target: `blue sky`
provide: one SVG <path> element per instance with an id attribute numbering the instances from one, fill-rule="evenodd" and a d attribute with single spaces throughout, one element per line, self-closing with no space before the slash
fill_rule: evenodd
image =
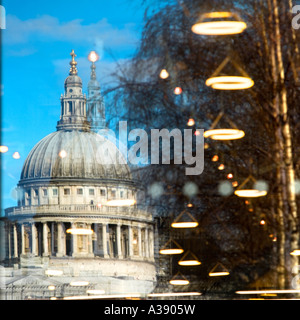
<path id="1" fill-rule="evenodd" d="M 83 81 L 85 91 L 90 72 L 90 64 L 86 57 L 91 50 L 96 50 L 101 57 L 97 64 L 97 77 L 103 88 L 110 85 L 111 81 L 110 73 L 116 69 L 116 61 L 122 64 L 133 55 L 138 45 L 143 25 L 143 19 L 144 11 L 138 0 L 112 0 L 108 1 L 100 0 L 59 0 L 46 1 L 32 0 L 8 0 L 2 2 L 6 10 L 6 28 L 3 32 L 2 79 L 1 95 L 2 99 L 2 144 L 7 145 L 10 150 L 3 155 L 2 174 L 2 208 L 16 205 L 13 195 L 13 191 L 19 180 L 23 163 L 32 147 L 40 140 L 48 134 L 56 130 L 56 123 L 59 119 L 60 113 L 60 96 L 64 89 L 64 81 L 68 74 L 71 49 L 75 49 L 78 71 Z M 21 158 L 17 160 L 11 157 L 15 151 L 20 153 Z"/>

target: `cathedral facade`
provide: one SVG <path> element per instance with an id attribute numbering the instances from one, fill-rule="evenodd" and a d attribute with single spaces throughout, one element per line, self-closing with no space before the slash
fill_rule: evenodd
<path id="1" fill-rule="evenodd" d="M 130 169 L 115 144 L 97 133 L 99 129 L 105 130 L 105 110 L 99 83 L 96 79 L 94 60 L 91 67 L 91 78 L 88 84 L 88 97 L 82 91 L 82 81 L 78 74 L 74 51 L 72 51 L 71 69 L 64 85 L 65 91 L 61 98 L 61 115 L 55 132 L 51 133 L 35 145 L 25 160 L 17 188 L 18 196 L 18 206 L 5 209 L 4 226 L 5 259 L 0 263 L 1 299 L 51 299 L 91 295 L 99 293 L 109 295 L 145 295 L 153 290 L 156 282 L 156 272 L 154 260 L 154 234 L 152 214 L 139 208 L 136 202 L 138 187 L 132 177 Z"/>

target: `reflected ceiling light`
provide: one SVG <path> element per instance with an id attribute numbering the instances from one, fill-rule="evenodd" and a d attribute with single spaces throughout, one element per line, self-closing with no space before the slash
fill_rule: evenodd
<path id="1" fill-rule="evenodd" d="M 88 60 L 94 63 L 95 62 L 99 60 L 99 56 L 95 51 L 91 51 L 88 56 Z"/>
<path id="2" fill-rule="evenodd" d="M 260 220 L 260 225 L 265 225 L 266 223 L 267 222 L 263 219 Z"/>
<path id="3" fill-rule="evenodd" d="M 19 152 L 14 152 L 12 156 L 14 159 L 20 159 L 20 155 Z"/>
<path id="4" fill-rule="evenodd" d="M 224 170 L 225 168 L 224 164 L 220 164 L 218 168 L 218 170 Z"/>
<path id="5" fill-rule="evenodd" d="M 242 33 L 247 27 L 247 23 L 243 22 L 237 13 L 227 12 L 212 12 L 210 13 L 206 13 L 200 16 L 200 19 L 192 26 L 191 30 L 195 33 L 201 35 L 229 35 Z M 236 20 L 215 20 L 218 19 L 232 19 L 232 18 Z M 213 21 L 204 21 L 210 19 Z"/>
<path id="6" fill-rule="evenodd" d="M 148 294 L 148 297 L 171 297 L 188 296 L 199 296 L 202 294 L 199 292 L 167 292 L 165 293 L 154 293 Z"/>
<path id="7" fill-rule="evenodd" d="M 197 266 L 201 264 L 201 263 L 198 259 L 191 251 L 187 251 L 184 255 L 178 262 L 179 265 L 184 266 Z"/>
<path id="8" fill-rule="evenodd" d="M 169 76 L 169 74 L 166 69 L 162 69 L 159 76 L 160 76 L 161 79 L 167 79 Z"/>
<path id="9" fill-rule="evenodd" d="M 65 150 L 61 150 L 59 153 L 59 157 L 64 158 L 67 156 L 67 152 Z"/>
<path id="10" fill-rule="evenodd" d="M 108 200 L 106 203 L 107 206 L 131 206 L 135 204 L 136 204 L 136 200 L 132 199 L 115 199 L 113 200 Z"/>
<path id="11" fill-rule="evenodd" d="M 105 294 L 105 290 L 97 289 L 90 289 L 85 292 L 88 294 L 98 295 Z"/>
<path id="12" fill-rule="evenodd" d="M 128 298 L 126 299 L 135 298 L 140 298 L 141 296 L 141 294 L 137 294 L 134 293 L 130 294 L 120 294 L 102 295 L 92 295 L 72 296 L 67 296 L 62 299 L 67 300 L 83 300 L 100 299 L 117 299 Z"/>
<path id="13" fill-rule="evenodd" d="M 85 286 L 89 285 L 89 282 L 87 281 L 73 281 L 69 284 L 72 286 Z"/>
<path id="14" fill-rule="evenodd" d="M 48 269 L 49 270 L 45 270 L 45 274 L 49 276 L 59 276 L 63 274 L 63 271 L 62 270 Z"/>
<path id="15" fill-rule="evenodd" d="M 224 265 L 218 262 L 214 267 L 209 273 L 210 278 L 211 277 L 218 276 L 226 276 L 230 274 L 228 270 L 228 269 L 225 268 Z"/>
<path id="16" fill-rule="evenodd" d="M 48 288 L 48 290 L 53 291 L 57 288 L 53 285 L 49 285 Z"/>
<path id="17" fill-rule="evenodd" d="M 265 196 L 267 195 L 267 191 L 262 190 L 250 189 L 245 189 L 241 190 L 235 190 L 234 194 L 238 196 L 239 197 L 246 197 L 253 198 Z"/>
<path id="18" fill-rule="evenodd" d="M 176 87 L 174 90 L 174 94 L 179 95 L 182 93 L 182 88 L 180 87 Z"/>
<path id="19" fill-rule="evenodd" d="M 239 294 L 287 294 L 300 293 L 300 290 L 286 289 L 282 289 L 284 290 L 255 290 L 237 291 L 234 293 Z"/>
<path id="20" fill-rule="evenodd" d="M 204 132 L 203 136 L 206 138 L 210 138 L 214 140 L 231 140 L 240 139 L 244 137 L 245 135 L 244 131 L 236 129 L 214 129 L 212 130 L 208 130 Z"/>
<path id="21" fill-rule="evenodd" d="M 180 254 L 184 252 L 184 251 L 178 243 L 174 240 L 171 239 L 167 241 L 167 242 L 164 246 L 159 252 L 160 254 L 167 255 Z"/>
<path id="22" fill-rule="evenodd" d="M 214 155 L 211 161 L 213 162 L 217 162 L 219 159 L 218 155 Z"/>
<path id="23" fill-rule="evenodd" d="M 179 271 L 169 282 L 170 284 L 175 285 L 188 285 L 189 283 L 189 282 Z"/>
<path id="24" fill-rule="evenodd" d="M 294 250 L 289 254 L 295 256 L 300 256 L 300 250 L 298 249 Z"/>
<path id="25" fill-rule="evenodd" d="M 198 222 L 197 221 L 187 210 L 183 210 L 173 222 L 171 225 L 172 228 L 194 228 L 198 226 Z"/>
<path id="26" fill-rule="evenodd" d="M 6 146 L 0 146 L 0 152 L 2 153 L 6 153 L 8 151 L 8 147 Z"/>
<path id="27" fill-rule="evenodd" d="M 66 230 L 66 232 L 71 234 L 74 235 L 90 235 L 94 233 L 95 232 L 91 229 L 79 228 L 70 228 Z"/>
<path id="28" fill-rule="evenodd" d="M 195 123 L 194 119 L 192 118 L 190 118 L 187 123 L 188 126 L 193 126 Z"/>
<path id="29" fill-rule="evenodd" d="M 249 77 L 237 76 L 220 76 L 216 77 L 212 77 L 206 80 L 206 85 L 213 88 L 213 89 L 220 90 L 241 90 L 250 88 L 254 85 L 254 81 L 250 78 Z"/>

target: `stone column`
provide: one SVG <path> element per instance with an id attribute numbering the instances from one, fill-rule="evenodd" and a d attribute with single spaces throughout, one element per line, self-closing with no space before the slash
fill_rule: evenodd
<path id="1" fill-rule="evenodd" d="M 22 247 L 21 252 L 22 253 L 20 254 L 25 255 L 25 235 L 24 224 L 21 224 L 21 249 Z"/>
<path id="2" fill-rule="evenodd" d="M 58 222 L 57 225 L 57 251 L 56 256 L 58 257 L 62 257 L 64 255 L 63 252 L 64 247 L 65 247 L 63 243 L 63 227 L 61 222 Z"/>
<path id="3" fill-rule="evenodd" d="M 153 227 L 150 227 L 149 230 L 149 257 L 152 261 L 154 258 L 154 238 Z"/>
<path id="4" fill-rule="evenodd" d="M 149 230 L 147 226 L 145 229 L 145 258 L 148 258 L 149 256 L 149 236 L 148 234 Z"/>
<path id="5" fill-rule="evenodd" d="M 48 228 L 47 223 L 44 222 L 43 225 L 43 256 L 49 256 L 48 241 Z"/>
<path id="6" fill-rule="evenodd" d="M 141 257 L 143 257 L 142 244 L 142 237 L 141 228 L 142 227 L 138 226 L 138 250 L 139 254 L 138 252 L 139 257 L 143 258 Z"/>
<path id="7" fill-rule="evenodd" d="M 94 256 L 93 251 L 93 242 L 92 237 L 93 235 L 91 234 L 89 235 L 88 236 L 88 253 L 89 257 L 93 257 Z M 91 229 L 91 224 L 89 224 L 87 225 L 88 229 Z"/>
<path id="8" fill-rule="evenodd" d="M 121 225 L 119 224 L 117 224 L 116 232 L 117 240 L 117 252 L 118 258 L 122 259 L 123 258 L 121 244 Z"/>
<path id="9" fill-rule="evenodd" d="M 102 223 L 102 236 L 103 250 L 104 258 L 109 258 L 109 257 L 107 249 L 107 225 L 106 223 Z"/>
<path id="10" fill-rule="evenodd" d="M 129 258 L 133 258 L 133 235 L 132 226 L 129 225 L 128 228 L 128 236 L 129 240 L 128 238 L 129 244 Z"/>
<path id="11" fill-rule="evenodd" d="M 36 256 L 38 255 L 37 248 L 37 231 L 35 223 L 32 223 L 31 225 L 32 241 L 32 254 Z"/>
<path id="12" fill-rule="evenodd" d="M 18 256 L 18 242 L 17 231 L 17 227 L 15 223 L 13 226 L 14 245 L 14 258 L 17 258 Z"/>
<path id="13" fill-rule="evenodd" d="M 78 251 L 77 242 L 77 235 L 71 234 L 72 244 L 73 251 L 72 254 L 73 257 L 77 255 Z M 71 227 L 72 229 L 76 228 L 76 224 L 75 223 L 71 223 Z"/>

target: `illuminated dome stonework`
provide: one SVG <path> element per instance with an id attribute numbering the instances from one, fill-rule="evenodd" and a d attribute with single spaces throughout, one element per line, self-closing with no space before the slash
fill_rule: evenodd
<path id="1" fill-rule="evenodd" d="M 98 83 L 95 76 L 95 65 L 93 61 L 87 97 L 82 92 L 82 82 L 77 72 L 74 50 L 72 56 L 70 73 L 65 82 L 65 93 L 61 97 L 61 115 L 56 127 L 57 131 L 48 135 L 34 146 L 24 163 L 18 187 L 18 206 L 5 209 L 6 247 L 5 276 L 1 286 L 3 299 L 49 298 L 54 296 L 60 298 L 86 294 L 87 290 L 101 290 L 107 294 L 147 294 L 153 290 L 156 280 L 156 271 L 154 261 L 154 236 L 152 215 L 135 204 L 131 206 L 121 205 L 127 202 L 136 203 L 137 186 L 132 178 L 130 170 L 115 144 L 96 132 L 100 129 L 105 129 L 105 110 Z M 119 205 L 110 206 L 110 200 L 118 200 Z M 55 294 L 47 289 L 55 287 Z"/>

